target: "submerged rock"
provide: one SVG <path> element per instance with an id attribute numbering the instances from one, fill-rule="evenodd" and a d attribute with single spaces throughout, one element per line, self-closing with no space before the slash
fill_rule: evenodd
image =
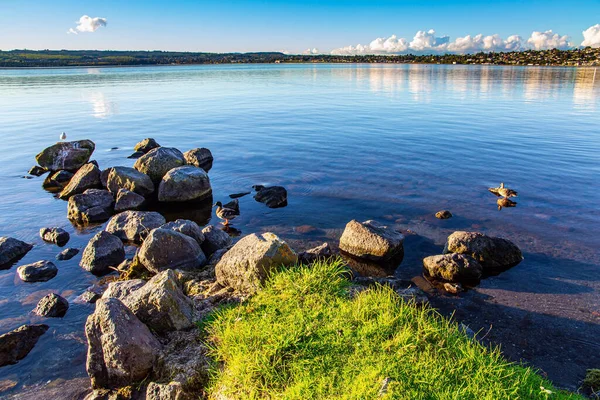
<path id="1" fill-rule="evenodd" d="M 314 248 L 312 248 L 301 253 L 299 253 L 298 257 L 301 262 L 307 264 L 315 262 L 315 261 L 324 260 L 332 256 L 331 248 L 327 242 L 326 242 L 321 245 Z"/>
<path id="2" fill-rule="evenodd" d="M 44 228 L 40 229 L 40 236 L 44 241 L 48 242 L 53 243 L 61 247 L 67 244 L 70 239 L 70 234 L 62 228 L 54 227 L 52 228 Z"/>
<path id="3" fill-rule="evenodd" d="M 133 168 L 125 167 L 113 167 L 109 173 L 107 179 L 107 187 L 109 191 L 116 193 L 121 189 L 125 189 L 129 191 L 134 192 L 142 196 L 146 196 L 153 193 L 155 189 L 152 181 L 149 176 Z"/>
<path id="4" fill-rule="evenodd" d="M 273 270 L 281 266 L 294 265 L 297 261 L 297 255 L 286 243 L 273 233 L 251 234 L 239 240 L 221 259 L 215 267 L 217 282 L 223 286 L 228 286 L 240 292 L 251 294 L 255 293 Z"/>
<path id="5" fill-rule="evenodd" d="M 42 325 L 24 325 L 14 330 L 0 336 L 0 367 L 11 364 L 15 364 L 20 360 L 26 357 L 33 348 L 39 339 L 48 329 L 48 325 L 40 324 Z"/>
<path id="6" fill-rule="evenodd" d="M 160 228 L 152 230 L 148 237 L 144 241 L 138 253 L 139 260 L 149 271 L 157 273 L 169 269 L 176 269 L 191 270 L 199 268 L 205 265 L 207 260 L 199 245 L 196 240 L 186 235 L 173 230 Z"/>
<path id="7" fill-rule="evenodd" d="M 232 244 L 232 240 L 230 236 L 225 232 L 217 227 L 209 225 L 202 229 L 202 232 L 204 236 L 204 240 L 202 244 L 202 249 L 208 258 L 214 253 L 219 250 L 228 247 Z"/>
<path id="8" fill-rule="evenodd" d="M 123 243 L 119 238 L 105 231 L 99 231 L 88 243 L 84 251 L 79 265 L 86 270 L 96 275 L 102 275 L 111 272 L 111 267 L 117 267 L 125 258 L 125 253 Z"/>
<path id="9" fill-rule="evenodd" d="M 67 300 L 61 296 L 54 293 L 50 293 L 42 298 L 38 303 L 36 307 L 33 311 L 36 314 L 43 317 L 54 317 L 63 318 L 69 308 L 69 304 Z"/>
<path id="10" fill-rule="evenodd" d="M 452 217 L 453 216 L 451 212 L 448 210 L 440 210 L 442 211 L 438 211 L 435 215 L 436 218 L 441 219 L 448 219 Z"/>
<path id="11" fill-rule="evenodd" d="M 79 249 L 73 248 L 67 248 L 59 253 L 56 257 L 56 259 L 60 261 L 64 261 L 69 260 L 75 256 L 79 253 Z"/>
<path id="12" fill-rule="evenodd" d="M 75 195 L 69 198 L 67 210 L 68 210 L 68 219 L 77 224 L 81 225 L 96 222 L 103 222 L 109 219 L 113 213 L 113 205 L 114 201 L 113 196 L 109 191 L 97 189 L 88 189 L 82 194 Z"/>
<path id="13" fill-rule="evenodd" d="M 512 267 L 520 263 L 523 258 L 520 249 L 514 244 L 507 239 L 492 237 L 476 232 L 457 231 L 451 234 L 448 238 L 444 249 L 444 253 L 456 253 L 469 255 L 479 262 L 483 268 L 483 273 L 492 273 L 502 271 Z"/>
<path id="14" fill-rule="evenodd" d="M 212 154 L 209 149 L 205 148 L 196 148 L 183 153 L 186 163 L 193 166 L 203 169 L 204 171 L 208 173 L 212 167 L 213 163 L 213 158 Z"/>
<path id="15" fill-rule="evenodd" d="M 148 235 L 150 231 L 161 226 L 166 222 L 163 216 L 159 212 L 139 211 L 124 211 L 112 217 L 105 228 L 106 231 L 118 237 L 125 242 L 131 242 L 137 244 L 141 244 Z"/>
<path id="16" fill-rule="evenodd" d="M 76 171 L 89 161 L 91 155 L 95 149 L 95 145 L 90 139 L 70 142 L 60 142 L 45 149 L 36 156 L 36 161 L 41 167 L 51 171 L 65 170 L 72 171 Z"/>
<path id="17" fill-rule="evenodd" d="M 265 187 L 261 185 L 256 185 L 252 187 L 257 191 L 254 197 L 256 201 L 263 203 L 270 208 L 278 208 L 287 206 L 287 192 L 284 187 L 280 186 Z"/>
<path id="18" fill-rule="evenodd" d="M 12 262 L 16 262 L 30 251 L 33 247 L 33 245 L 14 238 L 8 237 L 0 237 L 0 269 L 2 269 Z"/>
<path id="19" fill-rule="evenodd" d="M 85 332 L 88 342 L 88 350 L 86 368 L 93 388 L 112 388 L 126 386 L 140 382 L 151 373 L 162 346 L 146 326 L 119 300 L 114 298 L 98 300 L 93 314 L 88 317 L 85 327 Z"/>
<path id="20" fill-rule="evenodd" d="M 192 302 L 183 292 L 174 272 L 169 269 L 157 274 L 142 287 L 134 291 L 123 299 L 123 303 L 143 322 L 153 331 L 162 334 L 170 331 L 190 328 L 192 325 Z"/>
<path id="21" fill-rule="evenodd" d="M 38 176 L 38 177 L 48 172 L 48 170 L 39 166 L 35 165 L 36 166 L 31 167 L 29 171 L 28 172 L 29 174 L 34 176 Z"/>
<path id="22" fill-rule="evenodd" d="M 478 281 L 482 276 L 483 268 L 479 262 L 470 256 L 462 254 L 453 253 L 451 254 L 437 255 L 424 258 L 423 264 L 424 269 L 430 277 L 451 282 L 461 282 Z"/>
<path id="23" fill-rule="evenodd" d="M 151 138 L 146 138 L 139 142 L 134 146 L 134 151 L 139 152 L 137 151 L 144 153 L 144 154 L 156 148 L 160 147 L 160 146 L 156 141 L 155 139 Z"/>
<path id="24" fill-rule="evenodd" d="M 207 173 L 203 169 L 193 166 L 182 166 L 170 170 L 165 174 L 160 183 L 158 191 L 158 200 L 162 202 L 175 202 L 200 201 L 208 198 L 212 196 L 212 190 Z"/>
<path id="25" fill-rule="evenodd" d="M 53 278 L 57 275 L 58 271 L 57 267 L 51 262 L 46 260 L 42 260 L 37 262 L 20 266 L 17 269 L 17 273 L 20 279 L 26 282 L 44 282 L 49 280 Z"/>
<path id="26" fill-rule="evenodd" d="M 169 229 L 181 233 L 190 237 L 194 239 L 200 246 L 205 241 L 205 237 L 201 229 L 198 224 L 193 221 L 189 220 L 182 219 L 178 219 L 174 221 L 168 222 L 160 227 L 162 229 Z"/>
<path id="27" fill-rule="evenodd" d="M 351 220 L 346 226 L 340 240 L 339 249 L 357 258 L 380 262 L 395 260 L 399 264 L 403 258 L 404 250 L 403 245 L 404 237 L 400 232 L 371 220 L 361 223 L 355 220 Z"/>
<path id="28" fill-rule="evenodd" d="M 172 148 L 159 147 L 150 151 L 136 161 L 134 165 L 135 169 L 149 176 L 154 183 L 157 185 L 169 170 L 185 165 L 185 160 L 182 153 L 178 149 Z"/>
<path id="29" fill-rule="evenodd" d="M 89 189 L 98 189 L 102 187 L 100 179 L 100 175 L 101 173 L 98 167 L 92 163 L 88 163 L 79 169 L 64 188 L 59 195 L 59 198 L 66 199 L 76 194 L 80 194 Z"/>
<path id="30" fill-rule="evenodd" d="M 117 193 L 115 205 L 114 210 L 118 213 L 124 211 L 133 210 L 137 210 L 143 206 L 145 202 L 145 198 L 137 193 L 124 189 L 120 189 Z"/>

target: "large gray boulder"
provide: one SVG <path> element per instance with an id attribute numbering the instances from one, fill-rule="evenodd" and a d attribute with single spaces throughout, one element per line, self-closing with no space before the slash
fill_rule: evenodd
<path id="1" fill-rule="evenodd" d="M 156 140 L 152 138 L 146 138 L 139 142 L 134 146 L 134 151 L 139 151 L 143 153 L 147 153 L 152 150 L 161 146 L 156 142 Z"/>
<path id="2" fill-rule="evenodd" d="M 9 264 L 18 260 L 28 253 L 33 247 L 33 245 L 14 238 L 8 237 L 0 237 L 0 270 L 7 266 Z"/>
<path id="3" fill-rule="evenodd" d="M 79 169 L 60 193 L 58 198 L 67 199 L 74 195 L 82 193 L 89 189 L 98 189 L 102 187 L 100 179 L 101 172 L 95 164 L 91 163 L 87 163 Z"/>
<path id="4" fill-rule="evenodd" d="M 42 298 L 38 303 L 36 307 L 33 311 L 36 315 L 44 317 L 54 317 L 63 318 L 69 308 L 69 304 L 67 300 L 61 296 L 54 293 L 50 293 Z"/>
<path id="5" fill-rule="evenodd" d="M 297 255 L 286 243 L 273 233 L 265 233 L 263 234 L 251 234 L 238 241 L 230 250 L 225 253 L 215 268 L 217 282 L 223 286 L 230 287 L 240 292 L 251 294 L 256 292 L 272 271 L 281 266 L 294 265 L 297 261 Z"/>
<path id="6" fill-rule="evenodd" d="M 213 158 L 212 154 L 209 149 L 205 148 L 196 148 L 183 153 L 186 163 L 196 167 L 201 168 L 208 173 L 212 167 L 213 163 Z"/>
<path id="7" fill-rule="evenodd" d="M 194 221 L 182 219 L 178 219 L 174 221 L 168 222 L 160 227 L 162 229 L 169 229 L 183 234 L 195 239 L 200 246 L 204 242 L 205 238 L 202 230 L 197 223 L 194 222 Z"/>
<path id="8" fill-rule="evenodd" d="M 67 209 L 68 217 L 73 223 L 81 225 L 98 222 L 103 222 L 109 219 L 113 213 L 113 205 L 114 201 L 113 196 L 109 191 L 97 189 L 88 189 L 82 194 L 75 195 L 69 198 Z"/>
<path id="9" fill-rule="evenodd" d="M 109 191 L 116 193 L 121 189 L 125 189 L 143 196 L 151 195 L 155 189 L 152 181 L 149 176 L 133 168 L 125 167 L 112 167 L 108 175 L 106 186 Z"/>
<path id="10" fill-rule="evenodd" d="M 145 198 L 137 193 L 124 189 L 120 189 L 117 193 L 115 205 L 114 209 L 117 213 L 130 210 L 137 210 L 142 207 L 145 203 Z"/>
<path id="11" fill-rule="evenodd" d="M 343 233 L 340 239 L 339 248 L 344 252 L 358 258 L 379 262 L 384 262 L 392 260 L 401 261 L 404 253 L 403 243 L 404 237 L 400 232 L 371 220 L 363 222 L 352 220 L 347 224 Z"/>
<path id="12" fill-rule="evenodd" d="M 142 287 L 134 291 L 123 299 L 123 303 L 143 322 L 153 331 L 162 334 L 170 331 L 190 328 L 192 325 L 193 308 L 191 300 L 184 294 L 173 270 L 166 270 L 157 274 Z"/>
<path id="13" fill-rule="evenodd" d="M 67 244 L 70 238 L 70 236 L 68 232 L 61 228 L 57 227 L 50 228 L 46 227 L 40 229 L 40 236 L 44 241 L 56 244 L 57 246 L 61 247 Z"/>
<path id="14" fill-rule="evenodd" d="M 86 367 L 93 389 L 106 388 L 113 388 L 131 385 L 142 381 L 152 372 L 153 366 L 161 349 L 161 345 L 146 326 L 119 300 L 114 298 L 100 299 L 96 302 L 95 312 L 88 317 L 85 327 L 85 332 L 88 343 L 88 350 Z"/>
<path id="15" fill-rule="evenodd" d="M 193 166 L 184 166 L 169 170 L 161 180 L 158 191 L 158 200 L 162 202 L 175 202 L 200 201 L 212 196 L 212 190 L 207 173 L 203 169 Z"/>
<path id="16" fill-rule="evenodd" d="M 209 225 L 202 229 L 202 232 L 204 236 L 204 240 L 202 244 L 202 249 L 208 258 L 209 257 L 218 250 L 223 249 L 228 247 L 232 244 L 232 240 L 230 236 L 225 232 L 217 227 Z"/>
<path id="17" fill-rule="evenodd" d="M 110 282 L 106 290 L 102 295 L 102 298 L 116 298 L 122 301 L 128 296 L 132 293 L 146 284 L 145 280 L 139 279 L 133 279 L 129 280 Z"/>
<path id="18" fill-rule="evenodd" d="M 0 336 L 0 367 L 11 364 L 15 364 L 20 360 L 26 357 L 28 353 L 32 350 L 38 340 L 48 329 L 48 325 L 42 325 L 24 325 L 14 330 Z"/>
<path id="19" fill-rule="evenodd" d="M 185 160 L 182 153 L 178 149 L 172 148 L 159 147 L 150 151 L 135 161 L 134 168 L 137 170 L 148 175 L 155 184 L 159 183 L 166 173 L 172 169 L 185 165 Z"/>
<path id="20" fill-rule="evenodd" d="M 138 253 L 138 259 L 149 271 L 157 273 L 169 269 L 174 269 L 191 270 L 199 268 L 205 265 L 207 260 L 199 245 L 196 240 L 186 235 L 170 229 L 164 229 L 160 228 L 152 230 L 141 246 Z"/>
<path id="21" fill-rule="evenodd" d="M 163 216 L 157 212 L 131 211 L 124 211 L 112 217 L 105 228 L 106 231 L 118 237 L 125 242 L 131 242 L 137 244 L 141 244 L 148 235 L 152 229 L 158 228 L 166 222 Z"/>
<path id="22" fill-rule="evenodd" d="M 483 268 L 479 262 L 470 256 L 456 253 L 451 254 L 437 255 L 427 257 L 423 259 L 423 265 L 424 269 L 430 277 L 451 282 L 461 282 L 478 281 L 482 276 Z"/>
<path id="23" fill-rule="evenodd" d="M 57 267 L 51 262 L 46 260 L 42 260 L 37 262 L 20 266 L 17 269 L 17 273 L 20 279 L 26 282 L 43 282 L 47 281 L 51 279 L 57 275 L 58 271 Z"/>
<path id="24" fill-rule="evenodd" d="M 118 237 L 105 231 L 100 231 L 89 241 L 84 251 L 79 265 L 86 270 L 96 275 L 102 275 L 111 272 L 111 267 L 117 267 L 125 258 L 125 253 L 123 243 Z"/>
<path id="25" fill-rule="evenodd" d="M 95 149 L 95 145 L 90 139 L 70 142 L 60 142 L 45 149 L 36 156 L 36 160 L 39 165 L 44 168 L 51 171 L 65 170 L 72 171 L 76 171 L 89 161 L 91 155 Z"/>
<path id="26" fill-rule="evenodd" d="M 444 249 L 444 253 L 456 253 L 469 255 L 479 262 L 483 268 L 483 273 L 491 273 L 508 269 L 520 263 L 523 258 L 521 250 L 513 243 L 506 239 L 487 236 L 481 233 L 473 232 L 458 231 L 451 234 L 448 238 Z"/>

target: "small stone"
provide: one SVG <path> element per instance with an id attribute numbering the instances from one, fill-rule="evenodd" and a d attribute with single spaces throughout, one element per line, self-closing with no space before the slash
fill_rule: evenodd
<path id="1" fill-rule="evenodd" d="M 143 206 L 145 202 L 145 198 L 137 193 L 124 189 L 120 189 L 117 193 L 115 206 L 114 209 L 117 213 L 124 211 L 133 210 L 137 210 Z"/>
<path id="2" fill-rule="evenodd" d="M 89 189 L 97 189 L 101 188 L 100 174 L 101 173 L 98 167 L 94 164 L 90 162 L 79 169 L 64 188 L 59 195 L 59 198 L 63 199 L 67 199 L 74 195 L 82 193 Z"/>
<path id="3" fill-rule="evenodd" d="M 212 154 L 209 149 L 205 148 L 196 148 L 183 153 L 186 163 L 193 166 L 203 169 L 204 171 L 208 173 L 212 167 L 213 163 L 213 158 Z"/>
<path id="4" fill-rule="evenodd" d="M 66 313 L 69 307 L 68 301 L 64 298 L 54 293 L 50 293 L 41 299 L 38 303 L 36 307 L 33 311 L 36 314 L 43 317 L 57 317 L 62 318 Z"/>
<path id="5" fill-rule="evenodd" d="M 272 208 L 279 208 L 287 206 L 287 192 L 284 187 L 280 186 L 265 187 L 261 185 L 257 185 L 253 186 L 257 193 L 254 197 L 257 202 L 264 203 L 267 207 Z"/>
<path id="6" fill-rule="evenodd" d="M 355 257 L 373 261 L 401 260 L 404 253 L 403 242 L 405 237 L 399 232 L 386 226 L 378 224 L 374 221 L 359 222 L 355 220 L 351 220 L 346 226 L 340 240 L 339 249 Z"/>
<path id="7" fill-rule="evenodd" d="M 309 264 L 319 260 L 324 260 L 332 256 L 330 245 L 326 242 L 321 245 L 298 254 L 299 259 L 302 263 Z"/>
<path id="8" fill-rule="evenodd" d="M 451 282 L 467 282 L 478 281 L 481 277 L 483 269 L 480 263 L 469 255 L 453 253 L 449 254 L 430 256 L 423 259 L 423 267 L 429 276 L 433 278 L 445 280 Z"/>
<path id="9" fill-rule="evenodd" d="M 117 267 L 125 258 L 125 253 L 123 243 L 119 238 L 105 231 L 100 231 L 90 240 L 84 251 L 79 265 L 86 270 L 96 275 L 102 275 L 111 272 L 111 267 Z"/>
<path id="10" fill-rule="evenodd" d="M 31 168 L 28 172 L 29 174 L 34 176 L 38 176 L 38 177 L 48 172 L 48 170 L 39 166 L 36 165 L 32 167 Z"/>
<path id="11" fill-rule="evenodd" d="M 53 227 L 55 228 L 44 228 L 40 229 L 40 236 L 44 241 L 56 244 L 60 247 L 66 245 L 70 238 L 70 236 L 68 232 L 61 228 Z"/>
<path id="12" fill-rule="evenodd" d="M 455 283 L 445 282 L 443 285 L 445 291 L 452 294 L 457 294 L 463 291 L 465 291 L 460 283 Z"/>
<path id="13" fill-rule="evenodd" d="M 131 154 L 131 155 L 126 158 L 130 159 L 137 159 L 143 156 L 145 153 L 141 151 L 135 151 L 135 152 Z"/>
<path id="14" fill-rule="evenodd" d="M 9 264 L 18 260 L 28 253 L 33 247 L 33 245 L 14 238 L 8 237 L 0 237 L 0 269 L 2 269 Z"/>
<path id="15" fill-rule="evenodd" d="M 84 293 L 79 296 L 79 301 L 92 304 L 96 302 L 97 300 L 101 298 L 101 295 L 93 291 L 87 290 Z"/>
<path id="16" fill-rule="evenodd" d="M 75 256 L 79 253 L 79 249 L 73 248 L 67 248 L 58 254 L 56 257 L 57 260 L 64 261 L 69 260 Z"/>
<path id="17" fill-rule="evenodd" d="M 232 239 L 227 233 L 217 227 L 213 225 L 209 225 L 201 230 L 204 236 L 204 240 L 202 244 L 202 249 L 208 258 L 209 257 L 218 250 L 229 247 L 232 243 Z"/>
<path id="18" fill-rule="evenodd" d="M 160 147 L 160 146 L 156 141 L 155 139 L 151 138 L 146 138 L 139 142 L 134 146 L 134 151 L 138 152 L 138 151 L 143 153 L 144 154 L 156 148 Z"/>
<path id="19" fill-rule="evenodd" d="M 39 339 L 48 329 L 48 325 L 40 324 L 42 325 L 24 325 L 14 330 L 0 336 L 0 367 L 11 364 L 15 364 L 20 360 L 26 357 L 33 348 Z"/>
<path id="20" fill-rule="evenodd" d="M 19 266 L 17 269 L 17 273 L 20 279 L 26 282 L 43 282 L 47 281 L 51 279 L 57 275 L 58 271 L 57 267 L 50 261 L 43 260 L 37 262 L 25 265 Z"/>
<path id="21" fill-rule="evenodd" d="M 451 212 L 448 210 L 440 210 L 442 211 L 438 211 L 435 215 L 436 218 L 441 219 L 448 219 L 452 217 L 453 216 Z"/>

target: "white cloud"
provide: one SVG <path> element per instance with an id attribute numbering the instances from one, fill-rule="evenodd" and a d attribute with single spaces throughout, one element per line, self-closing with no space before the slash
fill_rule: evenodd
<path id="1" fill-rule="evenodd" d="M 497 34 L 486 36 L 480 34 L 473 36 L 469 35 L 457 38 L 454 42 L 450 43 L 447 48 L 449 52 L 463 54 L 463 53 L 488 52 L 494 52 L 517 51 L 523 49 L 523 41 L 521 37 L 517 35 L 512 35 L 505 40 Z"/>
<path id="2" fill-rule="evenodd" d="M 319 50 L 317 48 L 309 49 L 311 48 L 307 49 L 301 54 L 306 55 L 313 55 L 320 54 Z"/>
<path id="3" fill-rule="evenodd" d="M 587 30 L 583 31 L 584 41 L 580 45 L 585 47 L 590 46 L 594 48 L 600 48 L 600 24 L 596 24 L 588 28 Z"/>
<path id="4" fill-rule="evenodd" d="M 378 38 L 372 41 L 369 45 L 369 49 L 377 53 L 398 53 L 406 51 L 408 48 L 408 43 L 406 39 L 402 38 L 398 39 L 396 35 L 393 35 L 388 38 Z"/>
<path id="5" fill-rule="evenodd" d="M 71 28 L 66 32 L 69 34 L 77 34 L 81 32 L 94 32 L 98 29 L 107 25 L 107 19 L 98 17 L 93 18 L 86 15 L 83 15 L 79 20 L 75 29 Z"/>
<path id="6" fill-rule="evenodd" d="M 424 31 L 418 31 L 409 45 L 409 48 L 417 52 L 437 52 L 446 50 L 450 40 L 449 36 L 437 37 L 435 35 L 435 30 L 432 29 L 426 32 Z"/>
<path id="7" fill-rule="evenodd" d="M 561 37 L 559 34 L 555 34 L 551 29 L 545 32 L 534 31 L 531 36 L 527 41 L 530 47 L 535 50 L 558 49 L 566 49 L 572 47 L 569 41 L 569 37 L 565 35 Z"/>

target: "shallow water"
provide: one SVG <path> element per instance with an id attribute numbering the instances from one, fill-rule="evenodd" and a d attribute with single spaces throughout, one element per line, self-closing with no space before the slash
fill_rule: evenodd
<path id="1" fill-rule="evenodd" d="M 600 176 L 600 72 L 595 78 L 593 69 L 473 66 L 391 65 L 223 65 L 209 66 L 0 70 L 0 236 L 12 236 L 35 244 L 35 248 L 16 265 L 53 258 L 61 249 L 42 242 L 37 233 L 42 226 L 62 226 L 73 235 L 69 247 L 83 248 L 89 238 L 103 226 L 77 231 L 66 218 L 66 204 L 41 189 L 43 178 L 23 179 L 38 152 L 57 141 L 60 132 L 66 131 L 69 140 L 89 138 L 98 146 L 93 156 L 103 168 L 116 165 L 132 166 L 133 160 L 126 159 L 135 143 L 148 136 L 183 151 L 196 147 L 210 147 L 216 160 L 210 174 L 215 200 L 228 200 L 227 194 L 247 191 L 253 184 L 284 185 L 289 191 L 288 207 L 270 210 L 247 196 L 240 199 L 241 215 L 233 225 L 244 234 L 269 230 L 277 232 L 299 250 L 324 240 L 336 242 L 349 219 L 376 219 L 407 232 L 405 260 L 395 273 L 407 280 L 421 274 L 420 258 L 440 252 L 447 235 L 454 230 L 476 230 L 513 240 L 524 250 L 525 260 L 512 270 L 488 279 L 463 299 L 476 305 L 468 312 L 479 313 L 491 302 L 502 313 L 519 313 L 542 317 L 549 335 L 565 323 L 558 334 L 580 343 L 571 352 L 600 353 L 597 341 L 600 323 L 600 220 L 598 183 Z M 42 321 L 29 313 L 48 291 L 58 291 L 72 303 L 65 318 L 44 320 L 51 327 L 28 356 L 16 365 L 0 368 L 0 378 L 19 381 L 13 392 L 50 380 L 85 376 L 85 340 L 82 327 L 93 306 L 72 301 L 97 279 L 78 267 L 79 255 L 70 261 L 58 262 L 59 276 L 45 283 L 23 283 L 15 276 L 16 266 L 0 272 L 0 335 L 25 323 Z M 545 362 L 545 358 L 536 354 L 523 358 L 567 386 L 574 386 L 581 373 L 561 373 L 573 360 Z M 502 182 L 519 192 L 517 207 L 498 210 L 495 197 L 486 190 Z M 455 217 L 441 222 L 432 215 L 440 209 L 450 209 Z M 459 310 L 461 298 L 451 298 L 442 305 Z M 210 215 L 200 213 L 193 218 L 204 222 Z"/>

